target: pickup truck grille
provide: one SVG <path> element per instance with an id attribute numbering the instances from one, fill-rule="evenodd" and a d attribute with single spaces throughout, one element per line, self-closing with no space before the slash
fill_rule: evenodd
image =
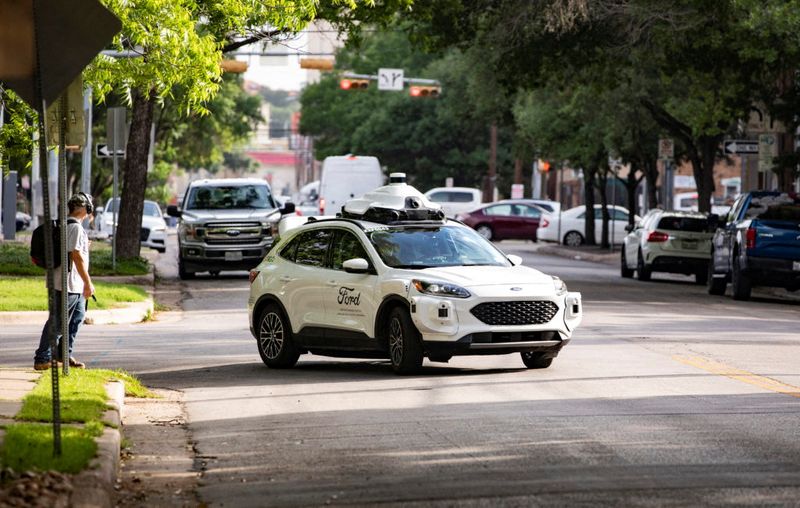
<path id="1" fill-rule="evenodd" d="M 261 223 L 255 222 L 211 222 L 204 225 L 203 237 L 207 244 L 218 245 L 230 245 L 257 244 L 263 239 Z"/>
<path id="2" fill-rule="evenodd" d="M 558 306 L 552 301 L 516 301 L 486 302 L 473 307 L 470 312 L 481 321 L 490 325 L 522 325 L 543 324 L 548 322 L 554 317 L 558 310 Z"/>

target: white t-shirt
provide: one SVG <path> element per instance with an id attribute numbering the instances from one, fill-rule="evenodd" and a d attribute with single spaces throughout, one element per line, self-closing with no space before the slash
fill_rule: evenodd
<path id="1" fill-rule="evenodd" d="M 78 250 L 86 261 L 86 267 L 88 272 L 89 248 L 89 242 L 87 234 L 80 223 L 67 222 L 67 249 L 68 253 Z M 67 293 L 83 293 L 84 283 L 74 263 L 67 263 L 72 265 L 67 277 Z M 62 272 L 63 268 L 59 268 L 55 274 L 55 282 L 54 286 L 59 292 L 62 287 Z"/>

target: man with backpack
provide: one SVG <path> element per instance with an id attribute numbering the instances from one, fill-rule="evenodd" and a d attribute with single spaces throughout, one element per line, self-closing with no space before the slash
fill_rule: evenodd
<path id="1" fill-rule="evenodd" d="M 69 216 L 67 222 L 67 250 L 68 254 L 67 279 L 67 298 L 69 366 L 76 368 L 85 368 L 85 364 L 72 357 L 74 343 L 78 330 L 84 319 L 87 299 L 93 295 L 94 289 L 89 273 L 89 242 L 88 237 L 81 224 L 84 219 L 92 213 L 93 207 L 91 195 L 80 192 L 71 197 L 68 202 Z M 58 323 L 52 323 L 49 318 L 42 332 L 39 346 L 35 353 L 34 362 L 34 370 L 47 370 L 51 367 L 50 326 L 60 327 Z M 61 270 L 56 269 L 54 285 L 57 303 L 61 300 L 62 283 Z M 59 334 L 56 339 L 58 352 L 62 351 L 61 341 L 63 337 Z"/>

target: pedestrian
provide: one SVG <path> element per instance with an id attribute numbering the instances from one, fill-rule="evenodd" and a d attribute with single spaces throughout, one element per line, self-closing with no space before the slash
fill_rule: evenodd
<path id="1" fill-rule="evenodd" d="M 89 273 L 89 239 L 82 225 L 83 220 L 93 212 L 93 205 L 91 196 L 80 191 L 68 200 L 69 216 L 67 222 L 67 247 L 68 257 L 67 294 L 68 334 L 69 366 L 76 368 L 85 368 L 85 364 L 73 357 L 72 353 L 77 332 L 84 319 L 87 299 L 94 294 L 94 288 Z M 50 331 L 53 326 L 60 330 L 60 323 L 53 323 L 49 318 L 43 328 L 39 346 L 35 353 L 34 362 L 34 370 L 47 370 L 51 367 Z M 56 303 L 61 301 L 62 282 L 61 271 L 63 266 L 55 272 L 54 286 L 56 294 Z M 56 338 L 58 359 L 62 353 L 61 337 L 59 333 Z"/>

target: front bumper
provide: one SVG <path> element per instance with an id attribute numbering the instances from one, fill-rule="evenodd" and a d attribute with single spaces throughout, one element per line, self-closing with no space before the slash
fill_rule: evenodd
<path id="1" fill-rule="evenodd" d="M 152 248 L 158 250 L 164 250 L 166 247 L 166 230 L 148 230 L 146 238 L 143 230 L 146 228 L 143 228 L 141 245 Z"/>
<path id="2" fill-rule="evenodd" d="M 271 247 L 273 241 L 272 237 L 268 237 L 257 244 L 250 244 L 238 245 L 234 244 L 218 245 L 209 245 L 202 242 L 181 242 L 179 246 L 180 256 L 185 266 L 191 269 L 218 270 L 248 270 L 258 265 L 263 259 Z"/>
<path id="3" fill-rule="evenodd" d="M 582 320 L 582 305 L 580 293 L 571 292 L 559 297 L 521 297 L 511 301 L 508 297 L 498 298 L 444 298 L 421 295 L 411 296 L 411 318 L 422 336 L 426 353 L 430 356 L 474 355 L 507 353 L 527 351 L 546 351 L 556 353 L 570 340 L 572 333 Z M 550 319 L 531 317 L 531 324 L 487 324 L 470 311 L 480 304 L 489 303 L 503 304 L 513 302 L 552 302 L 558 308 Z"/>

